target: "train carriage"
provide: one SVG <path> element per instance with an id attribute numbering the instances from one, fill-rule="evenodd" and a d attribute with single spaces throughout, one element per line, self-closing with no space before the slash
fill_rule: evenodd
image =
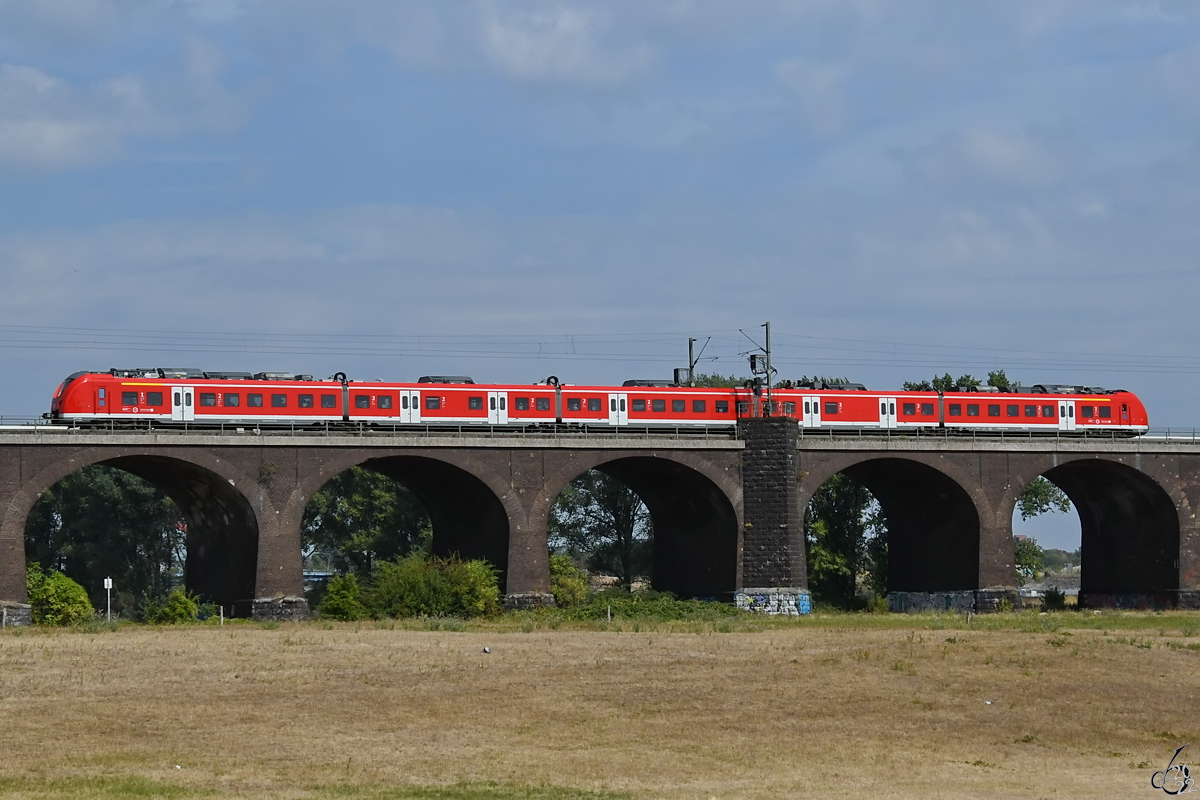
<path id="1" fill-rule="evenodd" d="M 740 419 L 762 415 L 789 417 L 804 431 L 917 432 L 921 430 L 981 434 L 1015 432 L 1037 435 L 1085 434 L 1094 431 L 1135 435 L 1149 430 L 1143 403 L 1131 392 L 1070 385 L 1038 385 L 1002 391 L 982 387 L 948 391 L 870 391 L 858 384 L 828 383 L 772 388 L 769 404 L 763 390 L 750 387 L 706 388 L 678 386 L 666 381 L 630 380 L 619 386 L 561 386 L 555 377 L 535 384 L 479 385 L 466 376 L 425 376 L 414 383 L 348 380 L 342 372 L 324 380 L 287 373 L 206 372 L 201 370 L 156 368 L 73 373 L 57 388 L 47 417 L 55 422 L 104 425 L 324 426 L 341 424 L 396 426 L 544 426 L 549 425 L 665 428 L 732 426 Z"/>

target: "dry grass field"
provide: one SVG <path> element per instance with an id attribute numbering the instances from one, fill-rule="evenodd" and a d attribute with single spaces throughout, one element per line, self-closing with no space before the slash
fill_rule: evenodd
<path id="1" fill-rule="evenodd" d="M 547 628 L 511 620 L 447 630 L 423 630 L 421 623 L 152 628 L 133 626 L 91 632 L 30 630 L 0 632 L 0 717 L 4 731 L 0 791 L 5 797 L 113 797 L 690 798 L 901 797 L 922 798 L 1153 797 L 1149 776 L 1200 729 L 1200 616 L 1174 613 L 1112 615 L 1024 613 L 987 618 L 830 616 L 749 624 L 677 623 Z"/>

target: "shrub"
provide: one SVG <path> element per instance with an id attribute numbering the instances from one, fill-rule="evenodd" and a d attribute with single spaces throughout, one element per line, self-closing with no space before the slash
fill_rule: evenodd
<path id="1" fill-rule="evenodd" d="M 334 576 L 329 580 L 317 609 L 320 616 L 325 618 L 351 621 L 365 619 L 369 614 L 361 599 L 363 590 L 354 574 Z"/>
<path id="2" fill-rule="evenodd" d="M 1045 591 L 1043 598 L 1043 609 L 1047 611 L 1053 610 L 1058 611 L 1066 609 L 1066 596 L 1064 592 L 1055 588 L 1050 588 Z"/>
<path id="3" fill-rule="evenodd" d="M 882 596 L 875 596 L 870 599 L 867 605 L 868 612 L 872 614 L 888 614 L 890 610 L 886 597 Z"/>
<path id="4" fill-rule="evenodd" d="M 198 596 L 189 595 L 183 587 L 177 587 L 171 591 L 165 600 L 160 603 L 147 603 L 143 614 L 145 621 L 154 624 L 182 624 L 197 621 L 199 611 Z"/>
<path id="5" fill-rule="evenodd" d="M 50 625 L 75 625 L 91 620 L 95 612 L 83 587 L 62 573 L 52 570 L 47 576 L 39 564 L 31 564 L 27 570 L 27 589 L 34 623 Z"/>
<path id="6" fill-rule="evenodd" d="M 404 558 L 380 563 L 370 587 L 363 592 L 362 602 L 371 616 L 395 618 L 417 616 L 479 616 L 498 612 L 500 607 L 497 573 L 491 565 L 482 560 L 464 561 L 456 557 L 444 559 L 431 558 L 421 551 Z"/>
<path id="7" fill-rule="evenodd" d="M 551 554 L 550 559 L 550 568 L 551 590 L 557 606 L 564 608 L 580 605 L 587 600 L 589 589 L 586 571 L 574 564 L 570 557 L 564 554 Z"/>

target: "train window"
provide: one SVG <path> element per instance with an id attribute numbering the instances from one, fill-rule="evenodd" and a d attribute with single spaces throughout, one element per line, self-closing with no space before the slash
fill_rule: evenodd
<path id="1" fill-rule="evenodd" d="M 1038 409 L 1036 405 L 1026 405 L 1024 408 L 1024 417 L 1038 417 Z"/>
<path id="2" fill-rule="evenodd" d="M 1112 410 L 1110 406 L 1099 406 L 1098 409 L 1098 417 L 1107 419 L 1111 417 L 1111 412 Z"/>
<path id="3" fill-rule="evenodd" d="M 935 412 L 934 409 L 934 404 L 930 403 L 922 403 L 921 406 L 921 412 L 923 416 L 933 416 Z"/>
<path id="4" fill-rule="evenodd" d="M 589 412 L 600 412 L 602 409 L 602 402 L 601 398 L 589 398 L 587 401 L 587 407 Z"/>
<path id="5" fill-rule="evenodd" d="M 642 399 L 633 399 L 632 402 L 632 410 L 636 412 L 646 412 L 646 400 Z"/>
<path id="6" fill-rule="evenodd" d="M 263 395 L 259 393 L 250 393 L 248 396 L 248 401 L 247 405 L 250 407 L 263 407 Z"/>
<path id="7" fill-rule="evenodd" d="M 902 413 L 906 415 L 916 415 L 916 403 L 904 403 L 902 409 Z"/>
<path id="8" fill-rule="evenodd" d="M 1006 416 L 1011 417 L 1018 417 L 1020 414 L 1020 409 L 1019 405 L 1010 404 L 1006 406 Z"/>
<path id="9" fill-rule="evenodd" d="M 987 408 L 987 415 L 990 417 L 1000 417 L 1000 404 L 989 404 Z"/>
<path id="10" fill-rule="evenodd" d="M 337 408 L 338 404 L 336 394 L 321 394 L 321 408 Z"/>
<path id="11" fill-rule="evenodd" d="M 706 400 L 692 400 L 692 409 L 693 413 L 706 413 Z"/>
<path id="12" fill-rule="evenodd" d="M 106 392 L 105 388 L 102 387 L 98 389 L 98 397 L 102 399 L 106 397 Z"/>
<path id="13" fill-rule="evenodd" d="M 549 398 L 536 398 L 535 403 L 536 410 L 543 411 L 549 411 L 551 406 Z"/>
<path id="14" fill-rule="evenodd" d="M 223 396 L 223 402 L 226 407 L 240 407 L 240 393 L 225 393 Z"/>
<path id="15" fill-rule="evenodd" d="M 489 410 L 496 410 L 497 406 L 496 397 L 492 395 L 489 399 Z"/>
<path id="16" fill-rule="evenodd" d="M 506 397 L 502 395 L 499 399 L 499 405 L 501 410 L 506 410 Z"/>
<path id="17" fill-rule="evenodd" d="M 980 408 L 979 404 L 967 404 L 967 416 L 972 417 L 970 416 L 978 417 L 980 414 Z"/>
<path id="18" fill-rule="evenodd" d="M 789 416 L 795 416 L 796 412 L 796 403 L 794 402 L 788 401 L 783 403 L 784 415 Z M 697 401 L 702 403 L 704 401 Z"/>
<path id="19" fill-rule="evenodd" d="M 515 398 L 515 409 L 519 411 L 525 411 L 529 410 L 530 406 L 529 398 L 524 397 Z"/>
<path id="20" fill-rule="evenodd" d="M 124 406 L 136 406 L 138 403 L 138 393 L 136 392 L 122 392 L 121 398 L 122 396 L 121 404 Z"/>
<path id="21" fill-rule="evenodd" d="M 301 408 L 312 408 L 314 405 L 314 395 L 310 394 L 300 394 L 298 397 L 298 406 Z"/>
<path id="22" fill-rule="evenodd" d="M 746 416 L 749 412 L 749 403 L 745 401 L 738 401 L 736 405 L 737 414 L 740 416 Z"/>
<path id="23" fill-rule="evenodd" d="M 209 407 L 217 406 L 216 397 L 216 393 L 201 392 L 200 395 L 200 406 Z"/>
<path id="24" fill-rule="evenodd" d="M 666 411 L 666 403 L 665 399 L 652 399 L 652 412 L 663 413 Z"/>
<path id="25" fill-rule="evenodd" d="M 147 392 L 147 405 L 154 406 L 159 406 L 163 405 L 163 392 Z"/>
<path id="26" fill-rule="evenodd" d="M 727 414 L 729 411 L 729 405 L 728 401 L 723 401 L 719 400 L 715 402 L 715 409 L 716 413 L 721 414 Z"/>
<path id="27" fill-rule="evenodd" d="M 1054 406 L 1050 405 L 1043 405 L 1041 408 L 1043 417 L 1055 417 L 1055 411 Z"/>
<path id="28" fill-rule="evenodd" d="M 686 401 L 682 399 L 672 399 L 672 413 L 682 413 L 686 412 Z"/>
<path id="29" fill-rule="evenodd" d="M 370 408 L 370 396 L 365 394 L 356 394 L 354 397 L 354 407 L 360 409 L 366 409 Z"/>
<path id="30" fill-rule="evenodd" d="M 582 410 L 582 402 L 581 398 L 567 398 L 567 410 L 577 412 Z"/>
<path id="31" fill-rule="evenodd" d="M 275 408 L 287 407 L 287 394 L 276 393 L 271 395 L 271 406 Z"/>
<path id="32" fill-rule="evenodd" d="M 617 409 L 617 404 L 615 398 L 610 398 L 610 411 L 614 413 Z"/>
<path id="33" fill-rule="evenodd" d="M 620 412 L 626 412 L 626 398 L 621 398 L 619 402 Z"/>
<path id="34" fill-rule="evenodd" d="M 1081 409 L 1081 416 L 1086 418 L 1090 418 L 1094 416 L 1094 410 L 1093 406 L 1089 405 L 1082 405 L 1080 411 Z"/>
<path id="35" fill-rule="evenodd" d="M 441 408 L 441 398 L 438 396 L 427 396 L 425 398 L 425 408 L 431 410 L 436 410 Z M 383 400 L 382 396 L 379 400 Z M 381 407 L 384 404 L 380 403 Z"/>
<path id="36" fill-rule="evenodd" d="M 1067 417 L 1066 411 L 1066 407 L 1064 406 L 1060 406 L 1059 409 L 1059 416 L 1063 418 Z"/>
<path id="37" fill-rule="evenodd" d="M 407 409 L 410 407 L 409 402 L 409 396 L 406 394 L 401 394 L 401 406 L 403 409 Z M 414 407 L 417 405 L 414 399 Z"/>
<path id="38" fill-rule="evenodd" d="M 948 414 L 951 416 L 962 416 L 962 408 L 961 404 L 948 404 Z"/>
<path id="39" fill-rule="evenodd" d="M 468 408 L 472 410 L 483 410 L 483 398 L 480 396 L 470 396 L 468 399 Z"/>
<path id="40" fill-rule="evenodd" d="M 827 415 L 835 415 L 839 413 L 839 404 L 836 402 L 826 402 L 824 405 L 824 413 Z"/>

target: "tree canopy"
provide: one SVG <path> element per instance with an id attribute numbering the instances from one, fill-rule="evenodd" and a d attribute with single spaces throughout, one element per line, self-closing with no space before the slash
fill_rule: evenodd
<path id="1" fill-rule="evenodd" d="M 303 548 L 311 566 L 328 568 L 340 573 L 371 574 L 377 562 L 399 558 L 426 546 L 432 532 L 428 514 L 413 494 L 402 485 L 381 473 L 362 467 L 353 467 L 332 478 L 311 499 L 305 510 L 302 525 Z"/>
<path id="2" fill-rule="evenodd" d="M 27 559 L 48 573 L 58 570 L 85 588 L 93 604 L 102 607 L 105 597 L 103 578 L 112 576 L 116 588 L 114 611 L 134 613 L 148 600 L 160 600 L 182 581 L 186 552 L 186 526 L 175 504 L 153 485 L 129 473 L 99 464 L 78 470 L 55 484 L 38 499 L 27 519 L 25 533 Z"/>
<path id="3" fill-rule="evenodd" d="M 549 529 L 549 542 L 552 549 L 564 552 L 590 570 L 614 575 L 623 587 L 630 588 L 635 580 L 649 575 L 652 563 L 653 541 L 653 528 L 648 511 L 638 495 L 620 481 L 598 470 L 590 470 L 572 481 L 560 494 L 551 510 Z"/>

